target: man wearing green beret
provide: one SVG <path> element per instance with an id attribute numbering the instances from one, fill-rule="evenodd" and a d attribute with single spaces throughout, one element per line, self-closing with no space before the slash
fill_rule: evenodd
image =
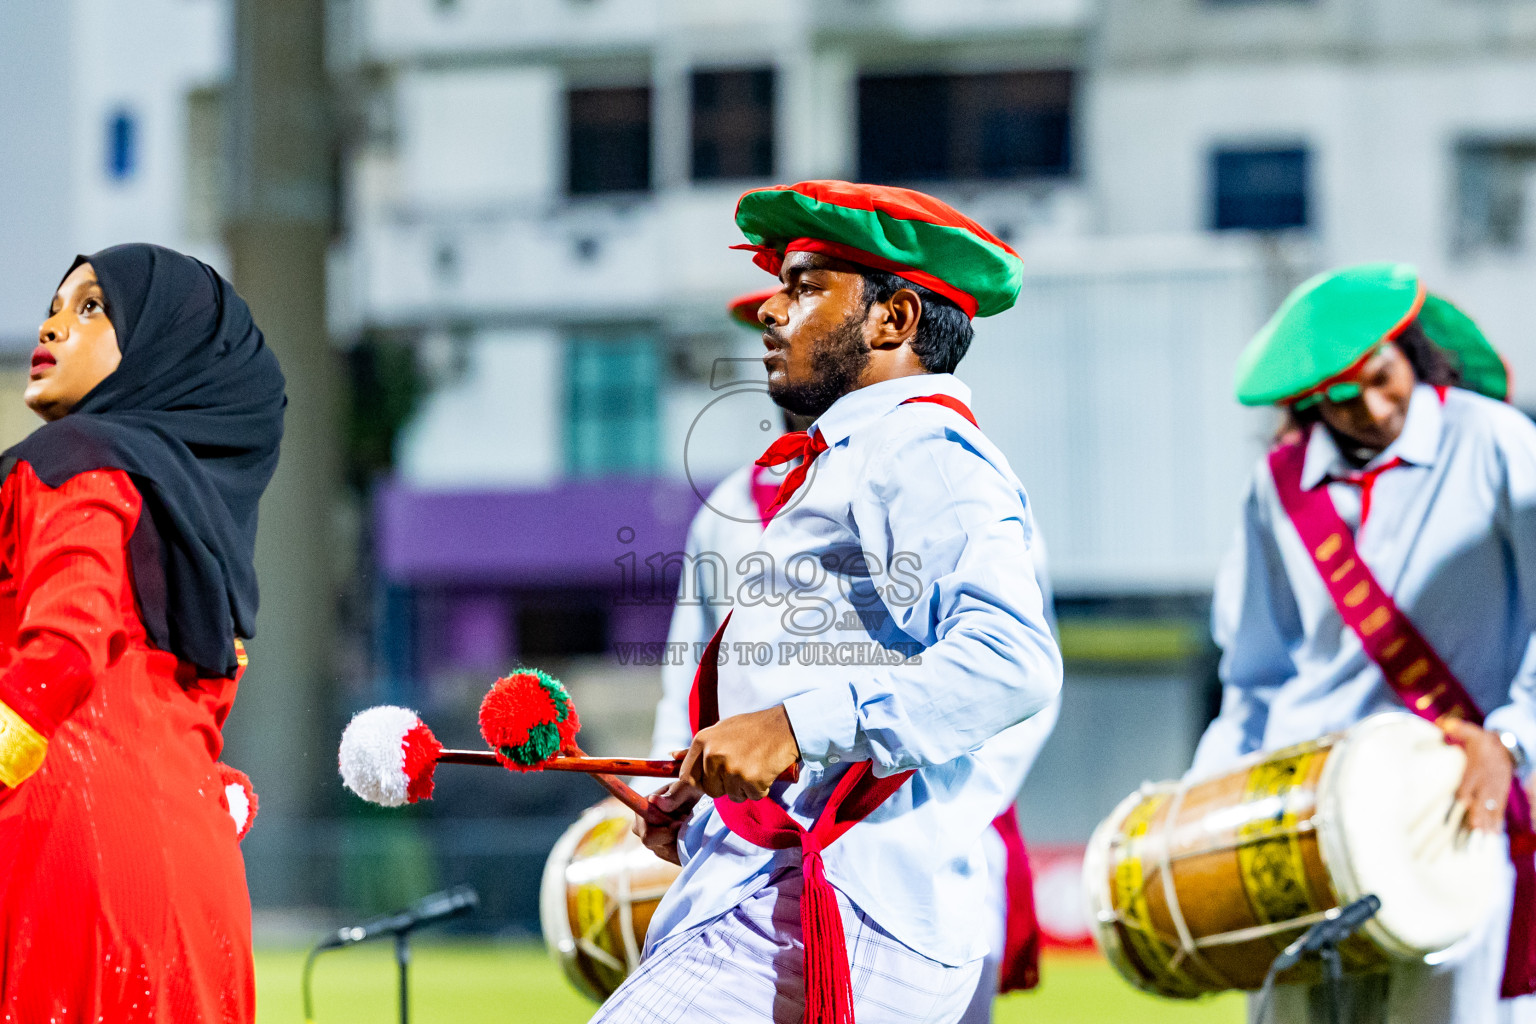
<path id="1" fill-rule="evenodd" d="M 1536 989 L 1536 889 L 1529 801 L 1518 780 L 1536 743 L 1536 664 L 1526 664 L 1536 626 L 1536 426 L 1506 402 L 1509 385 L 1506 367 L 1468 316 L 1426 289 L 1410 265 L 1374 262 L 1318 276 L 1297 288 L 1241 355 L 1235 386 L 1241 403 L 1279 406 L 1287 418 L 1280 437 L 1251 479 L 1236 540 L 1217 582 L 1212 613 L 1224 691 L 1222 709 L 1201 740 L 1191 774 L 1214 775 L 1251 752 L 1278 749 L 1350 727 L 1376 712 L 1408 710 L 1438 724 L 1468 757 L 1450 826 L 1508 836 L 1511 860 L 1501 908 L 1485 929 L 1445 964 L 1409 965 L 1347 983 L 1349 1020 L 1428 1024 L 1486 1024 L 1536 1012 L 1527 995 Z M 1327 1020 L 1325 990 L 1288 985 L 1276 993 L 1275 1021 Z"/>
<path id="2" fill-rule="evenodd" d="M 732 1021 L 837 1024 L 960 1020 L 976 991 L 990 943 L 984 925 L 988 886 L 983 837 L 1015 798 L 1037 743 L 1031 718 L 1053 705 L 1062 669 L 1035 567 L 1035 527 L 1025 492 L 968 407 L 969 391 L 952 373 L 972 341 L 971 317 L 1008 309 L 1018 294 L 1022 267 L 1011 248 L 938 199 L 904 189 L 821 181 L 751 191 L 740 199 L 736 219 L 759 263 L 780 279 L 759 310 L 770 393 L 779 406 L 816 422 L 773 443 L 761 462 L 790 468 L 770 505 L 758 547 L 738 563 L 737 599 L 701 661 L 689 699 L 692 737 L 678 781 L 652 796 L 652 815 L 637 827 L 647 845 L 683 868 L 651 921 L 645 958 L 594 1019 L 605 1022 Z"/>

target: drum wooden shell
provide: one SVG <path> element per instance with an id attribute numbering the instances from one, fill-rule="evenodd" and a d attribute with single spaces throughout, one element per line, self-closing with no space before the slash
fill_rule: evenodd
<path id="1" fill-rule="evenodd" d="M 600 805 L 589 810 L 561 836 L 547 860 L 541 884 L 540 905 L 541 926 L 548 949 L 573 986 L 599 1003 L 612 993 L 638 965 L 652 913 L 680 870 L 647 850 L 632 830 L 633 813 L 626 809 Z"/>
<path id="2" fill-rule="evenodd" d="M 1149 784 L 1125 800 L 1096 830 L 1085 857 L 1085 888 L 1098 943 L 1119 972 L 1138 987 L 1161 995 L 1187 998 L 1223 989 L 1258 989 L 1274 956 L 1306 928 L 1358 896 L 1354 859 L 1338 819 L 1347 811 L 1336 790 L 1347 748 L 1381 726 L 1416 739 L 1445 747 L 1435 728 L 1404 715 L 1382 715 L 1352 730 L 1250 759 L 1228 774 L 1198 782 Z M 1394 960 L 1422 959 L 1429 950 L 1412 949 L 1375 923 L 1341 947 L 1346 969 L 1354 973 L 1383 969 Z M 1437 789 L 1454 788 L 1460 762 L 1437 765 Z M 1280 978 L 1282 983 L 1313 981 L 1315 968 L 1305 964 Z M 1374 751 L 1357 747 L 1349 753 L 1375 757 Z M 1458 864 L 1485 863 L 1469 853 Z"/>

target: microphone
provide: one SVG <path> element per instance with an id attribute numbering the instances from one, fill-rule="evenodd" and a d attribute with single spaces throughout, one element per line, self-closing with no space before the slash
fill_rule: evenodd
<path id="1" fill-rule="evenodd" d="M 1369 894 L 1345 906 L 1334 916 L 1315 924 L 1289 945 L 1275 961 L 1271 971 L 1277 974 L 1295 965 L 1305 954 L 1338 944 L 1358 930 L 1380 910 L 1381 901 L 1375 894 Z"/>
<path id="2" fill-rule="evenodd" d="M 428 895 L 403 910 L 376 918 L 362 924 L 339 929 L 316 946 L 316 951 L 340 948 L 383 936 L 398 934 L 468 913 L 479 905 L 479 897 L 474 888 L 468 885 L 462 885 Z"/>

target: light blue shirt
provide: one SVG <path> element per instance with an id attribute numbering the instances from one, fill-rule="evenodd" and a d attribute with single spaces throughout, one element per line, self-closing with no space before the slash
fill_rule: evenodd
<path id="1" fill-rule="evenodd" d="M 946 393 L 969 403 L 969 390 L 951 375 L 921 375 L 876 384 L 840 398 L 815 426 L 831 447 L 814 461 L 806 482 L 739 564 L 718 680 L 721 717 L 785 705 L 804 761 L 799 783 L 775 785 L 772 796 L 808 827 L 845 770 L 859 760 L 873 760 L 878 776 L 916 769 L 903 789 L 825 850 L 824 861 L 829 879 L 886 931 L 923 955 L 954 966 L 985 955 L 986 872 L 981 840 L 992 820 L 1013 802 L 1038 742 L 1025 720 L 1051 705 L 1061 685 L 1061 663 L 1033 566 L 1034 523 L 1025 493 L 1000 452 L 958 412 L 930 403 L 901 404 L 912 397 Z M 799 850 L 766 851 L 732 835 L 705 799 L 680 837 L 685 870 L 658 907 L 648 934 L 648 948 L 725 912 L 764 885 L 776 870 L 799 865 Z"/>
<path id="2" fill-rule="evenodd" d="M 1350 472 L 1329 431 L 1317 425 L 1308 438 L 1302 486 L 1326 486 L 1341 516 L 1354 531 L 1361 558 L 1486 713 L 1488 728 L 1515 732 L 1525 750 L 1536 751 L 1536 668 L 1528 658 L 1536 625 L 1536 427 L 1517 409 L 1466 391 L 1450 388 L 1443 404 L 1434 388 L 1416 387 L 1400 437 L 1365 468 L 1400 458 L 1406 464 L 1384 471 L 1375 482 L 1369 517 L 1360 527 L 1360 487 L 1338 481 Z M 1337 612 L 1318 571 L 1279 502 L 1266 459 L 1260 461 L 1245 501 L 1237 538 L 1216 582 L 1213 611 L 1213 635 L 1222 649 L 1223 707 L 1200 741 L 1191 774 L 1202 776 L 1220 772 L 1245 753 L 1282 747 L 1345 728 L 1378 711 L 1403 710 L 1403 705 Z"/>

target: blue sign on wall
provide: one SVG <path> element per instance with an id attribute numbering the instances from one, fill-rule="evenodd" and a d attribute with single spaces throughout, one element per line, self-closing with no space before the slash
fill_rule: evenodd
<path id="1" fill-rule="evenodd" d="M 133 175 L 138 161 L 138 127 L 135 117 L 126 109 L 120 108 L 108 118 L 106 148 L 108 177 L 115 181 L 125 181 Z"/>

